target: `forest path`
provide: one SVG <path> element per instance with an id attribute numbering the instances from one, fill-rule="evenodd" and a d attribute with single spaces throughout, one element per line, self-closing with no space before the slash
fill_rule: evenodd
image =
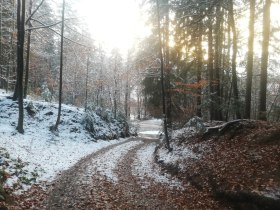
<path id="1" fill-rule="evenodd" d="M 149 138 L 138 137 L 136 138 L 131 138 L 126 141 L 105 148 L 84 158 L 71 168 L 63 173 L 53 184 L 48 193 L 48 196 L 45 202 L 46 209 L 56 210 L 71 209 L 179 209 L 183 208 L 188 199 L 191 199 L 191 195 L 185 192 L 183 183 L 175 179 L 161 171 L 157 164 L 154 163 L 154 157 L 153 152 L 159 140 L 150 138 L 156 133 L 148 131 L 149 123 L 155 123 L 152 121 L 140 126 L 140 130 L 143 136 L 147 135 Z M 161 124 L 157 124 L 151 130 L 156 131 Z"/>

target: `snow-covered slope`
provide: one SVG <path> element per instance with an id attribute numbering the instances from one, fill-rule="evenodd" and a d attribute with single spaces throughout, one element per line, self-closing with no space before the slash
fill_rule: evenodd
<path id="1" fill-rule="evenodd" d="M 93 141 L 92 135 L 87 132 L 81 123 L 85 112 L 81 109 L 73 106 L 63 105 L 62 110 L 61 122 L 58 135 L 49 131 L 50 126 L 56 122 L 57 112 L 57 104 L 37 101 L 25 100 L 25 108 L 31 102 L 36 113 L 29 115 L 25 109 L 24 126 L 24 134 L 20 134 L 16 130 L 18 115 L 18 106 L 16 102 L 6 98 L 4 91 L 0 91 L 0 170 L 3 169 L 8 173 L 8 178 L 6 182 L 6 186 L 13 187 L 17 189 L 25 188 L 27 184 L 37 182 L 52 181 L 57 174 L 75 164 L 79 159 L 104 147 L 122 141 L 120 140 L 113 140 L 107 141 L 97 140 Z M 108 130 L 108 125 L 105 129 L 101 126 L 105 124 L 102 119 L 96 118 L 100 120 L 98 131 L 104 133 Z"/>

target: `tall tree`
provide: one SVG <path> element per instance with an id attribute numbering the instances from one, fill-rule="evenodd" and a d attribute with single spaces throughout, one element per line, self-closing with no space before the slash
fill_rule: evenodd
<path id="1" fill-rule="evenodd" d="M 231 0 L 230 3 L 229 15 L 231 28 L 232 28 L 233 38 L 232 42 L 233 42 L 232 58 L 231 62 L 232 66 L 232 84 L 234 97 L 235 107 L 234 106 L 235 110 L 236 116 L 239 120 L 241 117 L 239 101 L 239 97 L 237 81 L 236 63 L 237 49 L 238 49 L 237 42 L 237 33 L 236 29 L 234 16 L 233 9 L 233 0 Z"/>
<path id="2" fill-rule="evenodd" d="M 222 34 L 223 32 L 221 31 L 222 21 L 223 17 L 221 3 L 223 2 L 218 2 L 216 5 L 216 15 L 215 13 L 216 19 L 216 23 L 214 33 L 215 37 L 214 54 L 214 71 L 213 73 L 214 77 L 213 77 L 215 85 L 214 88 L 214 93 L 215 91 L 214 98 L 215 103 L 214 108 L 214 120 L 223 120 L 222 112 L 221 107 L 221 88 L 220 90 L 221 84 L 220 78 L 221 68 L 221 56 L 222 38 Z"/>
<path id="3" fill-rule="evenodd" d="M 167 120 L 165 102 L 166 104 L 166 99 L 164 83 L 163 69 L 164 65 L 162 47 L 162 40 L 160 22 L 159 4 L 159 0 L 156 1 L 157 7 L 157 18 L 158 32 L 159 50 L 160 62 L 161 68 L 160 66 L 161 72 L 161 80 L 162 98 L 162 109 L 163 115 L 164 129 L 165 139 L 166 145 L 168 150 L 171 151 L 170 145 L 169 143 L 169 139 L 167 127 Z"/>
<path id="4" fill-rule="evenodd" d="M 112 53 L 111 60 L 112 58 L 111 67 L 110 65 L 112 72 L 112 79 L 111 77 L 113 84 L 111 85 L 112 93 L 112 108 L 114 115 L 115 119 L 117 116 L 117 114 L 121 109 L 120 105 L 119 107 L 120 101 L 121 88 L 122 82 L 120 76 L 121 76 L 122 70 L 122 61 L 123 63 L 122 57 L 118 49 L 114 49 L 113 51 L 112 49 Z"/>
<path id="5" fill-rule="evenodd" d="M 18 37 L 17 46 L 17 73 L 18 89 L 17 91 L 18 95 L 18 99 L 19 115 L 17 129 L 19 133 L 24 133 L 23 124 L 24 115 L 23 104 L 23 81 L 24 61 L 24 47 L 25 27 L 25 0 L 18 0 L 17 3 L 17 24 L 18 32 L 17 39 Z"/>
<path id="6" fill-rule="evenodd" d="M 209 76 L 209 83 L 210 101 L 210 120 L 212 121 L 214 118 L 214 91 L 213 78 L 214 74 L 213 57 L 214 52 L 213 51 L 213 32 L 212 23 L 212 19 L 213 18 L 209 17 L 208 24 L 208 59 L 207 68 Z"/>
<path id="7" fill-rule="evenodd" d="M 40 4 L 37 6 L 35 10 L 31 13 L 31 10 L 30 12 L 30 13 L 25 23 L 25 1 L 21 3 L 23 4 L 24 2 L 24 6 L 22 4 L 22 7 L 24 7 L 24 18 L 23 26 L 22 26 L 24 30 L 23 33 L 25 37 L 25 26 L 26 22 L 30 24 L 30 21 L 31 19 L 41 6 L 45 0 L 41 0 Z M 20 87 L 24 85 L 23 84 L 19 84 L 20 82 L 18 75 L 17 78 L 14 90 L 13 99 L 14 100 L 16 100 L 19 96 Z M 28 32 L 29 31 L 28 39 L 30 42 L 29 38 L 30 39 L 29 35 L 32 35 L 30 34 L 31 30 L 29 28 Z M 31 1 L 30 4 L 30 9 L 31 9 L 32 3 Z M 25 79 L 29 80 L 28 79 L 28 73 Z M 23 94 L 23 96 L 25 91 L 26 90 L 21 90 L 24 91 Z M 26 48 L 30 48 L 30 44 L 29 46 Z M 28 63 L 29 61 L 29 56 L 28 58 Z M 18 13 L 17 16 L 19 15 Z M 21 88 L 23 89 L 23 87 Z"/>
<path id="8" fill-rule="evenodd" d="M 2 64 L 3 66 L 2 57 L 2 48 L 3 50 L 2 41 L 3 43 L 2 36 L 2 24 L 3 16 L 2 18 L 3 10 L 3 3 L 1 0 L 0 7 L 0 67 L 1 65 L 0 70 L 0 88 L 4 87 L 3 86 L 3 80 L 2 82 L 3 78 L 2 80 L 3 76 L 3 71 Z"/>
<path id="9" fill-rule="evenodd" d="M 202 28 L 203 30 L 202 20 L 199 24 L 197 43 L 196 46 L 197 44 L 197 85 L 198 83 L 197 92 L 197 110 L 196 112 L 197 116 L 202 117 L 202 112 L 201 108 L 202 96 L 201 90 L 202 90 L 201 86 L 201 82 L 202 76 L 201 77 L 202 72 L 203 62 L 202 42 L 202 37 L 203 33 Z"/>
<path id="10" fill-rule="evenodd" d="M 88 81 L 89 77 L 88 79 L 89 75 L 89 62 L 90 54 L 90 50 L 89 48 L 87 57 L 86 72 L 86 79 L 85 94 L 85 111 L 87 111 L 88 105 Z"/>
<path id="11" fill-rule="evenodd" d="M 250 9 L 249 28 L 248 46 L 247 63 L 246 70 L 247 74 L 246 81 L 246 88 L 245 103 L 245 107 L 244 118 L 249 119 L 250 119 L 251 111 L 251 98 L 252 86 L 253 66 L 254 46 L 254 33 L 255 13 L 255 5 L 256 1 L 254 0 L 250 0 Z"/>
<path id="12" fill-rule="evenodd" d="M 117 95 L 119 90 L 118 89 L 118 71 L 117 62 L 117 58 L 115 58 L 114 69 L 114 86 L 113 101 L 113 110 L 114 116 L 116 119 L 117 113 L 117 108 L 118 110 L 117 103 Z"/>
<path id="13" fill-rule="evenodd" d="M 130 102 L 131 86 L 131 82 L 132 76 L 130 75 L 134 74 L 132 72 L 132 61 L 131 56 L 128 56 L 127 59 L 125 77 L 126 77 L 125 82 L 125 93 L 124 106 L 125 116 L 128 120 L 130 117 Z"/>
<path id="14" fill-rule="evenodd" d="M 58 130 L 58 126 L 60 122 L 61 112 L 62 100 L 62 96 L 63 90 L 62 92 L 63 75 L 63 54 L 64 36 L 64 23 L 65 17 L 64 19 L 65 11 L 65 0 L 63 0 L 62 11 L 61 29 L 61 37 L 60 54 L 60 69 L 59 86 L 59 102 L 58 113 L 57 120 L 54 126 L 50 128 L 52 129 L 50 130 L 56 131 Z"/>
<path id="15" fill-rule="evenodd" d="M 24 98 L 28 97 L 27 96 L 28 83 L 29 77 L 29 69 L 30 57 L 30 53 L 31 37 L 31 27 L 32 27 L 30 19 L 28 21 L 28 26 L 29 28 L 27 32 L 27 40 L 26 57 L 25 74 L 24 91 Z M 29 7 L 28 12 L 30 17 L 32 13 L 32 6 L 33 0 L 29 0 Z"/>
<path id="16" fill-rule="evenodd" d="M 259 106 L 258 119 L 261 120 L 267 120 L 266 111 L 266 106 L 267 76 L 268 61 L 269 51 L 270 29 L 270 16 L 271 0 L 265 0 L 263 10 L 263 30 L 262 34 L 263 38 L 262 43 L 262 47 L 261 68 L 260 89 Z"/>
<path id="17" fill-rule="evenodd" d="M 164 3 L 163 8 L 165 8 L 163 13 L 164 15 L 164 22 L 165 20 L 164 27 L 164 32 L 162 38 L 163 36 L 164 42 L 163 48 L 164 54 L 164 61 L 165 78 L 166 100 L 166 109 L 167 125 L 170 129 L 172 126 L 172 108 L 171 89 L 171 75 L 170 56 L 170 46 L 169 48 L 170 40 L 170 13 L 170 9 L 169 0 L 164 0 L 163 5 Z"/>

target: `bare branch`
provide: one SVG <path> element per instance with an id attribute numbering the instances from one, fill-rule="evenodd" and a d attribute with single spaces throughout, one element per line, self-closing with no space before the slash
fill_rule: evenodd
<path id="1" fill-rule="evenodd" d="M 39 23 L 45 27 L 41 27 L 44 28 L 46 28 L 50 30 L 56 34 L 60 36 L 61 36 L 61 34 L 50 27 L 49 27 L 40 21 L 35 19 L 32 19 L 35 21 Z M 64 36 L 63 37 L 63 38 L 71 42 L 84 47 L 89 48 L 89 47 L 83 44 L 79 43 Z"/>
<path id="2" fill-rule="evenodd" d="M 26 19 L 25 24 L 27 24 L 33 16 L 38 10 L 41 6 L 45 0 L 42 0 L 35 10 L 32 12 L 30 16 Z"/>
<path id="3" fill-rule="evenodd" d="M 41 26 L 37 27 L 27 28 L 26 31 L 31 30 L 35 30 L 44 28 L 48 28 L 52 27 L 61 23 L 63 21 L 61 21 L 48 25 Z"/>

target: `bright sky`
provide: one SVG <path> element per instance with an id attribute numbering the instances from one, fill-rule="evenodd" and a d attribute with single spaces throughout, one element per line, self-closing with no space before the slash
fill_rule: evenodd
<path id="1" fill-rule="evenodd" d="M 122 53 L 126 53 L 135 43 L 140 38 L 142 38 L 149 33 L 149 29 L 145 25 L 145 21 L 136 1 L 138 0 L 80 0 L 78 4 L 77 10 L 80 12 L 80 16 L 83 16 L 89 27 L 93 38 L 97 41 L 103 42 L 105 48 L 109 51 L 114 48 L 119 48 Z"/>
<path id="2" fill-rule="evenodd" d="M 139 0 L 76 0 L 77 5 L 77 9 L 80 13 L 79 16 L 82 16 L 88 25 L 93 38 L 98 42 L 101 42 L 106 51 L 109 52 L 114 48 L 119 48 L 122 54 L 126 54 L 129 49 L 138 41 L 136 40 L 142 39 L 145 35 L 149 34 L 149 28 L 145 24 L 145 14 L 141 13 L 141 10 L 138 5 Z M 271 8 L 271 16 L 274 23 L 278 21 L 278 24 L 280 21 L 280 16 L 278 15 L 280 7 L 279 4 L 273 4 Z M 246 30 L 248 26 L 247 19 L 245 21 L 241 21 L 241 25 L 243 25 Z M 255 51 L 261 51 L 261 46 L 255 46 Z"/>

